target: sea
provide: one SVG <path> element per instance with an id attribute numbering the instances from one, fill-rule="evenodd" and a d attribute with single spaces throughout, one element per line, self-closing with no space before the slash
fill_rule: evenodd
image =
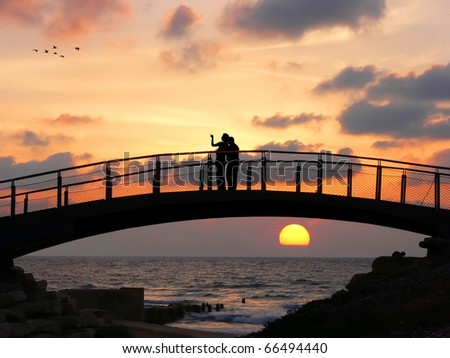
<path id="1" fill-rule="evenodd" d="M 199 304 L 206 303 L 212 305 L 213 310 L 199 313 L 189 312 L 182 319 L 166 325 L 177 327 L 224 333 L 240 336 L 261 330 L 265 324 L 278 318 L 310 301 L 329 297 L 334 293 L 344 288 L 354 274 L 370 272 L 373 258 L 253 258 L 203 257 L 85 257 L 25 256 L 15 260 L 15 265 L 20 266 L 39 280 L 44 279 L 48 282 L 48 290 L 59 290 L 69 288 L 83 288 L 88 289 L 103 288 L 144 287 L 145 307 L 182 303 Z M 223 309 L 216 311 L 216 305 L 223 305 Z"/>

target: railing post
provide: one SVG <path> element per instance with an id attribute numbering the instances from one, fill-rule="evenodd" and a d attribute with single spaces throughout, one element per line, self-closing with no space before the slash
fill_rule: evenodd
<path id="1" fill-rule="evenodd" d="M 321 154 L 319 154 L 319 158 L 317 164 L 318 168 L 317 179 L 317 194 L 322 194 L 323 192 L 323 163 L 322 159 Z"/>
<path id="2" fill-rule="evenodd" d="M 382 176 L 382 168 L 380 160 L 378 163 L 376 175 L 376 189 L 375 198 L 378 202 L 381 198 L 381 194 Z"/>
<path id="3" fill-rule="evenodd" d="M 353 165 L 349 164 L 349 167 L 347 171 L 347 197 L 352 197 L 352 185 L 353 173 L 352 166 Z"/>
<path id="4" fill-rule="evenodd" d="M 64 206 L 68 206 L 69 204 L 69 187 L 67 186 L 65 187 L 64 196 Z"/>
<path id="5" fill-rule="evenodd" d="M 406 170 L 404 170 L 402 175 L 401 182 L 401 199 L 400 197 L 401 204 L 405 204 L 406 202 L 406 185 L 407 181 Z"/>
<path id="6" fill-rule="evenodd" d="M 28 204 L 29 200 L 28 198 L 28 194 L 25 194 L 24 203 L 24 207 L 23 212 L 24 214 L 28 213 Z"/>
<path id="7" fill-rule="evenodd" d="M 158 194 L 160 193 L 161 177 L 161 162 L 159 157 L 157 157 L 153 180 L 153 194 Z"/>
<path id="8" fill-rule="evenodd" d="M 105 192 L 105 199 L 108 200 L 112 199 L 112 180 L 111 171 L 110 162 L 107 162 L 106 164 L 106 168 L 105 187 L 106 185 Z"/>
<path id="9" fill-rule="evenodd" d="M 296 193 L 300 193 L 301 191 L 301 164 L 299 163 L 296 168 L 295 176 L 296 192 Z"/>
<path id="10" fill-rule="evenodd" d="M 261 163 L 261 189 L 262 191 L 266 191 L 266 175 L 267 161 L 265 155 L 265 153 L 262 154 Z"/>
<path id="11" fill-rule="evenodd" d="M 11 208 L 10 206 L 11 211 L 10 214 L 11 218 L 15 216 L 16 206 L 16 187 L 14 181 L 12 181 L 11 184 Z"/>
<path id="12" fill-rule="evenodd" d="M 199 181 L 200 181 L 199 186 L 199 191 L 203 191 L 204 189 L 204 165 L 202 164 L 200 164 L 200 168 Z"/>
<path id="13" fill-rule="evenodd" d="M 247 168 L 247 190 L 251 190 L 252 184 L 252 167 L 250 162 Z"/>
<path id="14" fill-rule="evenodd" d="M 62 205 L 62 178 L 61 173 L 62 172 L 58 171 L 57 182 L 57 208 L 60 208 Z"/>
<path id="15" fill-rule="evenodd" d="M 212 160 L 211 154 L 208 154 L 207 165 L 207 190 L 210 191 L 213 189 L 212 178 L 213 165 Z"/>
<path id="16" fill-rule="evenodd" d="M 440 209 L 440 174 L 438 169 L 436 169 L 435 176 L 435 208 L 436 210 Z"/>

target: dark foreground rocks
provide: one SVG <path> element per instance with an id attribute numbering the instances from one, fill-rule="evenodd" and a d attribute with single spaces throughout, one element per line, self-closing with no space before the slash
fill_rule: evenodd
<path id="1" fill-rule="evenodd" d="M 59 337 L 83 338 L 98 337 L 111 337 L 118 336 L 125 337 L 129 336 L 125 327 L 115 325 L 106 317 L 98 317 L 92 310 L 78 310 L 77 301 L 64 292 L 47 291 L 47 281 L 36 281 L 31 273 L 25 273 L 20 267 L 14 267 L 0 272 L 0 338 L 7 338 L 38 337 L 42 338 Z"/>
<path id="2" fill-rule="evenodd" d="M 450 258 L 409 258 L 399 254 L 391 257 L 381 257 L 374 260 L 371 272 L 354 276 L 344 290 L 337 292 L 330 298 L 310 302 L 297 309 L 291 311 L 283 317 L 269 324 L 261 331 L 250 335 L 252 337 L 351 337 L 366 337 L 370 338 L 385 337 L 450 337 Z"/>

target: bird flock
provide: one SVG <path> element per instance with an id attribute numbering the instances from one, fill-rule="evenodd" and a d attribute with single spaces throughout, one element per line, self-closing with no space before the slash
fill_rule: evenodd
<path id="1" fill-rule="evenodd" d="M 44 54 L 48 54 L 51 53 L 54 55 L 59 55 L 60 58 L 65 58 L 65 55 L 61 53 L 58 53 L 58 47 L 54 45 L 53 44 L 51 49 L 44 49 L 43 52 Z M 76 51 L 80 51 L 80 47 L 74 47 L 75 52 Z M 35 48 L 34 48 L 31 50 L 37 53 L 39 52 L 39 50 Z"/>

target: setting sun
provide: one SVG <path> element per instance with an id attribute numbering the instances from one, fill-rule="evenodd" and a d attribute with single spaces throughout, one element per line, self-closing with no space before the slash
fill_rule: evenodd
<path id="1" fill-rule="evenodd" d="M 281 231 L 279 237 L 279 241 L 280 245 L 287 246 L 308 246 L 310 242 L 310 236 L 308 231 L 303 226 L 296 224 L 291 224 L 284 227 Z"/>

